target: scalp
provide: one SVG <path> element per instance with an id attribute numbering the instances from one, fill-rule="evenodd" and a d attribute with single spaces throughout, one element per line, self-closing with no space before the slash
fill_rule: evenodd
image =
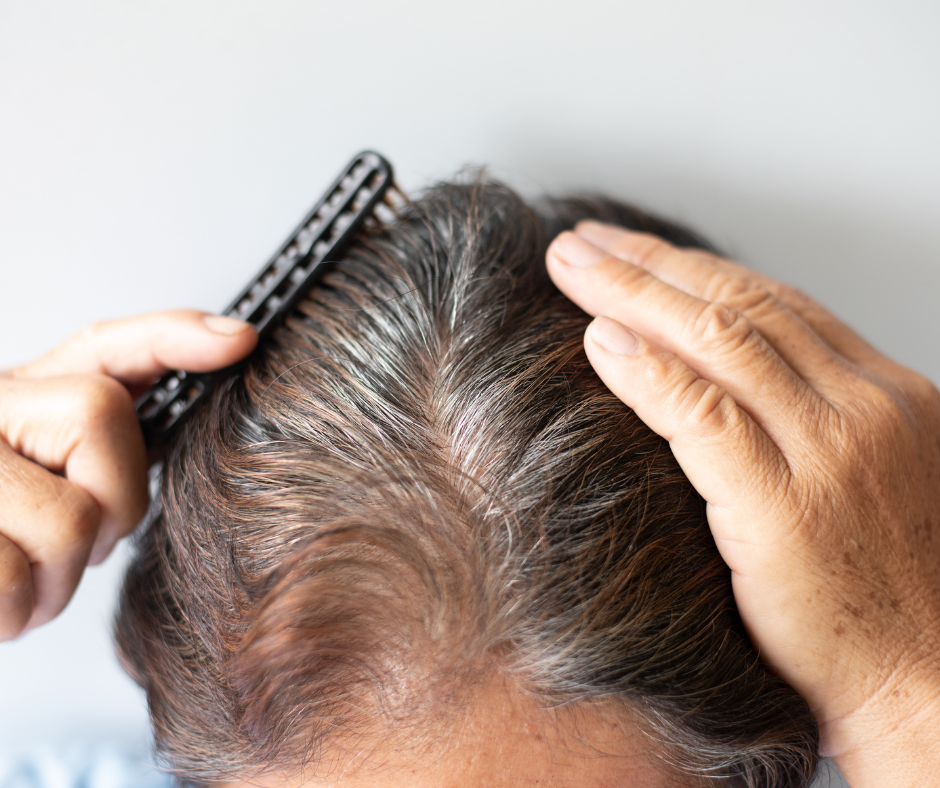
<path id="1" fill-rule="evenodd" d="M 691 233 L 615 202 L 588 197 L 549 201 L 534 210 L 507 188 L 479 179 L 432 188 L 393 225 L 360 239 L 241 373 L 232 376 L 173 444 L 166 460 L 159 512 L 143 537 L 125 587 L 117 636 L 125 660 L 148 693 L 159 747 L 170 764 L 191 778 L 214 779 L 280 766 L 326 763 L 331 746 L 376 736 L 426 737 L 462 704 L 465 692 L 496 672 L 512 677 L 545 706 L 616 700 L 641 721 L 667 761 L 689 774 L 745 780 L 748 785 L 806 785 L 815 765 L 816 723 L 802 699 L 761 665 L 735 614 L 728 573 L 708 533 L 703 505 L 664 443 L 609 393 L 587 364 L 580 342 L 589 319 L 552 287 L 543 266 L 544 251 L 554 233 L 587 217 L 632 226 L 684 245 L 705 245 Z"/>

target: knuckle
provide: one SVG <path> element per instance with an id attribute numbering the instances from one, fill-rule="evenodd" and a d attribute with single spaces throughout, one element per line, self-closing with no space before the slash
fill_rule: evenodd
<path id="1" fill-rule="evenodd" d="M 616 274 L 610 283 L 610 288 L 613 298 L 613 302 L 628 301 L 640 295 L 653 282 L 653 276 L 641 267 L 627 265 L 622 267 Z"/>
<path id="2" fill-rule="evenodd" d="M 928 378 L 915 372 L 911 372 L 905 382 L 904 389 L 914 403 L 921 408 L 934 411 L 940 415 L 940 392 L 937 388 Z"/>
<path id="3" fill-rule="evenodd" d="M 740 276 L 732 276 L 720 271 L 716 271 L 713 277 L 711 286 L 708 293 L 709 300 L 717 301 L 734 306 L 736 302 L 749 296 L 755 289 L 754 283 Z"/>
<path id="4" fill-rule="evenodd" d="M 687 367 L 676 365 L 673 358 L 667 353 L 653 353 L 645 359 L 643 373 L 655 393 L 686 427 L 700 436 L 725 434 L 738 428 L 741 414 L 730 394 L 720 386 L 699 377 Z"/>
<path id="5" fill-rule="evenodd" d="M 58 502 L 60 514 L 58 525 L 58 548 L 67 552 L 88 549 L 97 537 L 100 523 L 100 510 L 95 500 L 90 494 L 74 485 L 68 485 L 62 492 Z"/>
<path id="6" fill-rule="evenodd" d="M 651 352 L 643 357 L 640 368 L 640 375 L 650 389 L 658 396 L 672 392 L 674 388 L 674 380 L 676 376 L 671 357 L 666 352 Z"/>
<path id="7" fill-rule="evenodd" d="M 766 288 L 758 284 L 744 280 L 739 280 L 738 292 L 730 304 L 743 314 L 751 318 L 773 312 L 782 310 L 782 305 L 773 293 Z"/>
<path id="8" fill-rule="evenodd" d="M 851 432 L 846 438 L 851 444 L 853 450 L 867 458 L 877 455 L 886 435 L 892 441 L 908 432 L 910 425 L 910 412 L 890 392 L 873 382 L 865 381 L 856 393 L 855 406 L 856 418 L 852 420 Z"/>
<path id="9" fill-rule="evenodd" d="M 726 435 L 731 432 L 735 432 L 739 426 L 740 414 L 730 394 L 718 385 L 702 380 L 699 385 L 691 388 L 688 393 L 687 421 L 701 436 L 716 435 Z"/>
<path id="10" fill-rule="evenodd" d="M 711 302 L 701 309 L 695 320 L 693 327 L 699 334 L 713 336 L 721 336 L 730 330 L 736 330 L 742 316 L 733 308 L 721 302 Z"/>
<path id="11" fill-rule="evenodd" d="M 7 542 L 4 549 L 0 550 L 0 642 L 17 636 L 24 630 L 34 609 L 34 594 L 30 564 L 24 553 L 11 543 Z"/>
<path id="12" fill-rule="evenodd" d="M 104 321 L 98 321 L 84 325 L 74 336 L 69 344 L 75 343 L 93 349 L 97 347 L 101 336 L 108 324 Z"/>
<path id="13" fill-rule="evenodd" d="M 691 329 L 693 341 L 708 351 L 720 350 L 724 353 L 733 353 L 758 340 L 757 332 L 743 314 L 727 304 L 716 302 L 710 302 L 692 320 Z"/>
<path id="14" fill-rule="evenodd" d="M 618 244 L 617 252 L 627 255 L 634 264 L 643 268 L 655 268 L 662 259 L 676 250 L 670 244 L 657 236 L 642 233 L 638 238 L 633 239 L 630 243 L 624 243 Z"/>
<path id="15" fill-rule="evenodd" d="M 866 398 L 868 402 L 881 419 L 893 424 L 899 423 L 905 420 L 905 413 L 897 399 L 889 392 L 883 388 L 874 384 L 867 386 Z"/>
<path id="16" fill-rule="evenodd" d="M 117 380 L 104 375 L 92 375 L 84 377 L 76 383 L 75 395 L 78 400 L 80 410 L 86 422 L 92 425 L 109 424 L 133 411 L 133 404 L 129 393 Z"/>
<path id="17" fill-rule="evenodd" d="M 743 275 L 730 275 L 716 270 L 706 296 L 709 300 L 722 303 L 749 317 L 761 315 L 769 311 L 782 309 L 782 305 L 773 291 L 751 278 Z"/>

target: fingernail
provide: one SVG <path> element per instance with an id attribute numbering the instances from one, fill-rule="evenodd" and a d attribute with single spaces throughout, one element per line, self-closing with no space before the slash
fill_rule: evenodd
<path id="1" fill-rule="evenodd" d="M 590 327 L 591 339 L 609 352 L 616 355 L 631 355 L 635 353 L 638 346 L 638 336 L 618 322 L 604 316 L 600 316 L 594 320 Z"/>
<path id="2" fill-rule="evenodd" d="M 564 232 L 554 242 L 554 250 L 557 256 L 564 262 L 576 267 L 584 268 L 592 266 L 604 259 L 608 255 L 602 250 L 571 232 Z"/>
<path id="3" fill-rule="evenodd" d="M 204 317 L 204 321 L 209 330 L 215 333 L 228 336 L 232 336 L 248 329 L 249 325 L 248 323 L 234 318 L 214 315 Z"/>

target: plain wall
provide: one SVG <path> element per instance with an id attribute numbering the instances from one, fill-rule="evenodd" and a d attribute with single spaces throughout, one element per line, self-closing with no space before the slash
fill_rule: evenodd
<path id="1" fill-rule="evenodd" d="M 390 157 L 406 190 L 452 174 L 464 164 L 483 164 L 529 194 L 569 188 L 602 189 L 695 225 L 740 259 L 812 293 L 893 356 L 940 381 L 937 218 L 940 214 L 940 46 L 940 6 L 936 2 L 743 0 L 580 0 L 476 0 L 460 4 L 428 0 L 322 2 L 185 0 L 0 0 L 0 368 L 30 359 L 90 321 L 179 306 L 220 309 L 290 230 L 352 152 L 371 146 Z M 52 625 L 0 650 L 0 746 L 105 739 L 141 748 L 147 739 L 142 697 L 118 669 L 109 644 L 108 626 L 121 568 L 121 554 L 89 573 L 70 609 Z"/>

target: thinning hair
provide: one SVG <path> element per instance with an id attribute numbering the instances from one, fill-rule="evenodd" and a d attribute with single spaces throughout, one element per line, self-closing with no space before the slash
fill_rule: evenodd
<path id="1" fill-rule="evenodd" d="M 168 449 L 156 515 L 142 535 L 125 583 L 116 631 L 124 663 L 147 692 L 159 754 L 186 779 L 221 780 L 274 768 L 315 767 L 337 741 L 376 730 L 422 729 L 459 699 L 457 689 L 494 672 L 510 675 L 544 705 L 620 702 L 655 742 L 663 760 L 680 772 L 748 786 L 806 786 L 815 768 L 819 734 L 804 699 L 764 666 L 747 638 L 733 604 L 730 575 L 709 534 L 703 502 L 680 470 L 667 445 L 606 389 L 587 363 L 581 342 L 589 318 L 555 289 L 543 268 L 548 240 L 587 217 L 657 234 L 678 245 L 708 247 L 699 236 L 626 205 L 596 197 L 553 198 L 530 207 L 510 189 L 481 177 L 431 188 L 392 225 L 366 233 L 241 370 L 231 374 Z"/>

